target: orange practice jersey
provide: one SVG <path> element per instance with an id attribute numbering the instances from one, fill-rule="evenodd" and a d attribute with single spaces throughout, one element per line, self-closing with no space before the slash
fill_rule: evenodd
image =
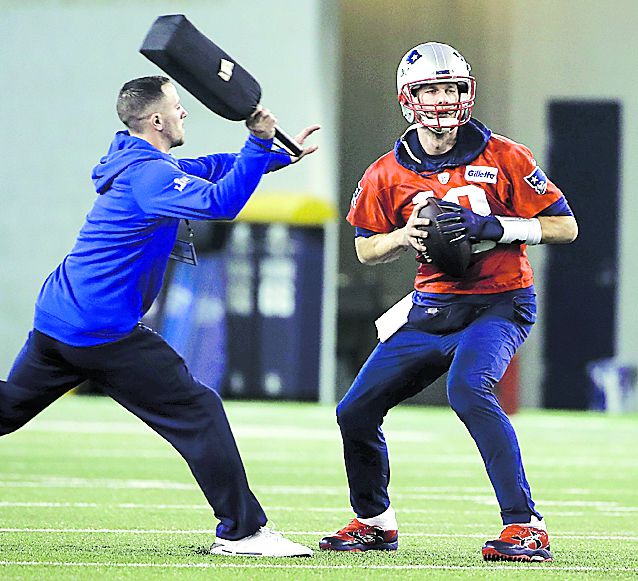
<path id="1" fill-rule="evenodd" d="M 393 151 L 386 154 L 372 164 L 366 171 L 353 197 L 347 220 L 354 226 L 380 233 L 387 233 L 404 226 L 412 213 L 414 200 L 433 195 L 471 209 L 478 214 L 528 218 L 534 217 L 563 196 L 562 192 L 549 180 L 543 183 L 545 176 L 537 165 L 529 149 L 502 136 L 493 134 L 484 150 L 470 164 L 446 169 L 427 177 L 403 167 L 396 159 Z M 533 273 L 527 257 L 526 245 L 512 244 L 498 244 L 493 249 L 473 255 L 470 267 L 462 278 L 456 279 L 444 273 L 432 264 L 419 264 L 415 281 L 415 290 L 435 293 L 488 294 L 529 287 L 533 284 Z"/>

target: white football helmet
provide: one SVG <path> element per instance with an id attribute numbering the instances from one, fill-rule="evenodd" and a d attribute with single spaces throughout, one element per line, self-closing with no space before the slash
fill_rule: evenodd
<path id="1" fill-rule="evenodd" d="M 397 83 L 398 99 L 404 116 L 409 123 L 418 123 L 439 133 L 461 125 L 469 121 L 475 99 L 475 79 L 470 75 L 471 67 L 457 50 L 446 44 L 435 42 L 428 42 L 417 46 L 408 51 L 401 60 L 397 70 Z M 416 89 L 426 83 L 457 83 L 459 90 L 459 101 L 440 105 L 434 104 L 427 105 L 419 102 L 415 96 Z"/>

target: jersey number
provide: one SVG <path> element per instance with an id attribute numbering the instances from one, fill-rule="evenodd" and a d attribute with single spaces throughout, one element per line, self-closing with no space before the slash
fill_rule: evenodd
<path id="1" fill-rule="evenodd" d="M 445 195 L 442 200 L 453 202 L 466 208 L 471 210 L 477 214 L 484 216 L 491 215 L 491 210 L 485 192 L 481 187 L 474 185 L 467 185 L 451 188 Z M 472 253 L 475 254 L 487 251 L 495 247 L 496 243 L 489 240 L 472 243 Z"/>
<path id="2" fill-rule="evenodd" d="M 474 185 L 466 185 L 452 188 L 444 195 L 443 200 L 455 203 L 473 211 L 477 214 L 484 216 L 491 215 L 491 210 L 485 192 L 481 187 Z"/>
<path id="3" fill-rule="evenodd" d="M 477 214 L 484 216 L 490 215 L 491 211 L 485 191 L 481 187 L 474 185 L 467 185 L 449 189 L 442 199 L 446 201 L 452 202 L 471 210 Z M 489 250 L 496 246 L 495 241 L 485 240 L 472 244 L 472 253 L 475 254 Z M 418 193 L 412 200 L 414 204 L 418 203 L 429 197 L 434 195 L 432 191 L 423 191 Z"/>

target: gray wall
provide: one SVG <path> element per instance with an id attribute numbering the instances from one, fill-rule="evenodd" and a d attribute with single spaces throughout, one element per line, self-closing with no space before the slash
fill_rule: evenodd
<path id="1" fill-rule="evenodd" d="M 184 12 L 199 29 L 214 39 L 260 80 L 263 92 L 263 104 L 274 111 L 280 123 L 291 135 L 310 123 L 321 122 L 323 128 L 312 141 L 319 143 L 322 152 L 284 171 L 265 177 L 261 189 L 313 194 L 333 202 L 336 198 L 336 61 L 338 53 L 338 27 L 336 23 L 336 2 L 283 0 L 234 2 L 221 0 L 195 0 L 188 2 L 111 0 L 107 1 L 0 0 L 0 29 L 3 138 L 0 146 L 2 197 L 0 217 L 0 281 L 0 377 L 5 377 L 32 324 L 33 304 L 43 280 L 69 250 L 95 195 L 90 178 L 91 169 L 105 152 L 114 132 L 122 128 L 115 114 L 115 100 L 120 86 L 130 78 L 161 72 L 137 52 L 151 23 L 158 15 Z M 218 118 L 182 90 L 182 99 L 188 111 L 186 146 L 174 151 L 179 156 L 193 156 L 216 151 L 237 151 L 248 133 L 243 125 Z M 336 245 L 330 248 L 329 264 L 335 272 Z M 334 316 L 334 291 L 327 294 Z M 334 321 L 325 325 L 334 332 Z"/>
<path id="2" fill-rule="evenodd" d="M 638 240 L 638 200 L 632 186 L 638 178 L 638 131 L 635 126 L 638 113 L 638 3 L 632 0 L 613 0 L 605 4 L 591 0 L 539 0 L 533 3 L 533 9 L 527 1 L 512 2 L 512 53 L 521 57 L 512 61 L 511 88 L 511 133 L 527 143 L 543 162 L 547 150 L 546 107 L 550 99 L 612 99 L 621 102 L 623 110 L 622 160 L 620 224 L 619 305 L 617 320 L 617 355 L 628 362 L 638 365 L 638 317 L 634 303 L 638 295 L 638 263 L 634 253 Z M 527 346 L 523 380 L 532 386 L 542 378 L 543 366 L 539 345 L 543 326 L 543 318 Z M 542 248 L 537 248 L 533 255 L 537 272 L 542 282 Z M 600 224 L 600 235 L 605 236 L 605 224 Z M 548 302 L 552 298 L 541 293 L 541 299 Z M 596 136 L 592 135 L 592 147 L 596 148 Z M 586 341 L 587 337 L 577 337 L 577 341 Z"/>
<path id="3" fill-rule="evenodd" d="M 158 71 L 136 51 L 155 15 L 183 11 L 206 33 L 234 50 L 230 52 L 262 81 L 265 104 L 277 112 L 282 125 L 291 132 L 315 120 L 322 122 L 321 153 L 284 173 L 267 177 L 265 189 L 309 192 L 338 201 L 340 215 L 344 215 L 357 180 L 369 163 L 388 150 L 405 125 L 396 102 L 394 80 L 397 62 L 409 47 L 430 39 L 454 44 L 469 59 L 479 83 L 476 116 L 494 129 L 530 146 L 542 164 L 546 161 L 546 105 L 551 98 L 614 98 L 624 103 L 623 183 L 618 354 L 634 363 L 638 357 L 638 319 L 633 311 L 634 297 L 638 296 L 638 276 L 633 253 L 638 244 L 638 199 L 630 186 L 638 179 L 638 132 L 634 127 L 638 112 L 638 37 L 634 30 L 638 17 L 638 4 L 633 0 L 507 0 L 431 0 L 422 3 L 404 0 L 281 0 L 236 2 L 219 0 L 182 2 L 148 1 L 138 4 L 122 1 L 0 0 L 2 111 L 0 244 L 4 252 L 0 267 L 0 377 L 5 375 L 29 328 L 33 303 L 42 281 L 70 247 L 94 196 L 89 172 L 119 125 L 113 109 L 117 89 L 128 78 Z M 348 340 L 364 352 L 372 338 L 372 319 L 411 287 L 414 264 L 410 258 L 384 267 L 362 267 L 354 257 L 351 228 L 341 221 L 339 278 L 342 312 L 354 313 L 361 325 L 352 330 L 341 330 L 340 341 Z M 214 117 L 187 95 L 182 95 L 189 112 L 187 144 L 178 152 L 181 156 L 240 147 L 245 134 L 243 127 Z M 525 403 L 537 404 L 543 362 L 540 356 L 543 319 L 522 350 Z M 541 302 L 552 299 L 543 294 L 543 248 L 532 250 Z M 350 370 L 344 370 L 338 390 L 346 389 Z M 343 56 L 337 66 L 340 42 Z"/>

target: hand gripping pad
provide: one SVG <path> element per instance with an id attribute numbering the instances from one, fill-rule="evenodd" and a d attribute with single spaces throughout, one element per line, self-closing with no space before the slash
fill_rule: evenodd
<path id="1" fill-rule="evenodd" d="M 204 35 L 182 14 L 159 16 L 149 30 L 139 52 L 157 65 L 169 76 L 181 85 L 209 109 L 224 118 L 235 121 L 245 120 L 253 113 L 261 98 L 261 88 L 258 82 L 230 56 Z"/>

